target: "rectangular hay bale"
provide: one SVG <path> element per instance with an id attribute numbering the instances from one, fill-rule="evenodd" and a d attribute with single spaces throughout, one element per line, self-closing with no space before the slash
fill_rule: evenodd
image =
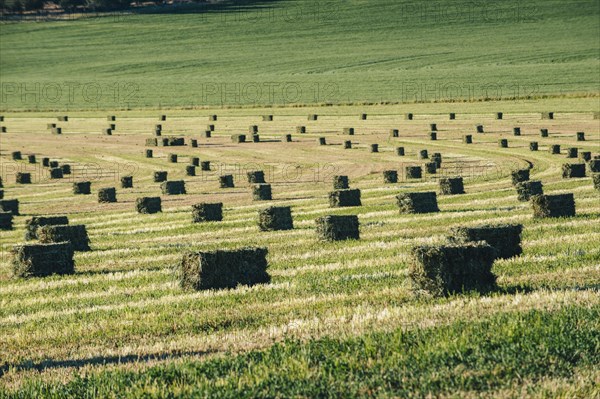
<path id="1" fill-rule="evenodd" d="M 26 220 L 25 226 L 26 230 L 25 236 L 25 240 L 33 240 L 38 238 L 37 232 L 39 228 L 44 226 L 61 225 L 68 225 L 69 221 L 67 216 L 36 216 Z"/>
<path id="2" fill-rule="evenodd" d="M 234 180 L 233 175 L 221 175 L 219 178 L 220 188 L 233 188 L 234 186 Z"/>
<path id="3" fill-rule="evenodd" d="M 484 241 L 491 246 L 496 249 L 498 258 L 505 259 L 509 259 L 513 257 L 521 255 L 523 251 L 521 245 L 521 236 L 524 225 L 518 224 L 503 224 L 499 225 L 483 225 L 471 227 L 457 227 L 450 229 L 449 241 L 456 244 L 463 243 L 472 243 Z"/>
<path id="4" fill-rule="evenodd" d="M 152 214 L 162 212 L 162 206 L 160 197 L 141 197 L 136 199 L 136 211 L 141 214 Z"/>
<path id="5" fill-rule="evenodd" d="M 222 212 L 223 204 L 221 203 L 201 203 L 192 205 L 192 222 L 197 223 L 209 221 L 222 221 L 223 217 L 223 210 Z"/>
<path id="6" fill-rule="evenodd" d="M 530 197 L 533 210 L 533 218 L 559 217 L 571 217 L 576 215 L 574 196 L 571 192 L 566 194 L 548 195 L 538 195 Z"/>
<path id="7" fill-rule="evenodd" d="M 2 199 L 4 200 L 0 200 L 0 209 L 1 211 L 10 212 L 15 216 L 19 216 L 20 215 L 19 210 L 19 200 L 17 199 L 7 200 L 9 199 Z"/>
<path id="8" fill-rule="evenodd" d="M 78 195 L 87 195 L 91 194 L 91 182 L 87 181 L 83 182 L 74 182 L 72 192 L 73 190 L 73 194 Z"/>
<path id="9" fill-rule="evenodd" d="M 586 177 L 586 167 L 584 163 L 572 164 L 567 163 L 562 165 L 562 178 L 581 178 Z"/>
<path id="10" fill-rule="evenodd" d="M 44 225 L 37 229 L 37 235 L 41 243 L 53 243 L 70 242 L 74 251 L 87 251 L 91 250 L 89 243 L 90 242 L 85 225 Z"/>
<path id="11" fill-rule="evenodd" d="M 464 189 L 463 178 L 461 177 L 455 177 L 453 178 L 441 178 L 439 181 L 440 193 L 444 195 L 450 195 L 463 194 L 465 193 Z"/>
<path id="12" fill-rule="evenodd" d="M 41 244 L 26 244 L 14 246 L 11 252 L 13 256 L 12 263 L 12 271 L 14 276 L 19 278 L 36 277 L 42 277 L 54 274 L 64 275 L 65 274 L 73 274 L 75 271 L 75 264 L 73 259 L 74 251 L 70 242 L 62 242 L 61 243 Z"/>
<path id="13" fill-rule="evenodd" d="M 185 181 L 181 180 L 176 181 L 166 181 L 161 183 L 161 190 L 163 194 L 170 195 L 181 195 L 186 194 Z"/>
<path id="14" fill-rule="evenodd" d="M 10 212 L 8 212 L 0 211 L 0 230 L 12 230 L 13 228 L 13 221 L 14 215 Z"/>
<path id="15" fill-rule="evenodd" d="M 255 201 L 268 200 L 272 200 L 272 192 L 271 185 L 269 184 L 255 184 L 253 187 L 253 200 Z"/>
<path id="16" fill-rule="evenodd" d="M 437 194 L 434 192 L 413 192 L 409 193 L 402 193 L 396 196 L 397 204 L 401 214 L 408 214 L 431 213 L 439 212 L 439 209 L 437 201 Z"/>
<path id="17" fill-rule="evenodd" d="M 290 206 L 278 206 L 278 207 L 272 206 L 258 211 L 258 226 L 261 231 L 272 231 L 289 230 L 293 229 L 293 220 Z"/>
<path id="18" fill-rule="evenodd" d="M 112 203 L 117 202 L 116 191 L 117 190 L 113 187 L 109 187 L 111 188 L 103 188 L 99 189 L 98 194 L 98 202 L 101 203 Z"/>
<path id="19" fill-rule="evenodd" d="M 351 239 L 356 240 L 360 239 L 359 224 L 358 216 L 354 215 L 328 215 L 316 219 L 316 233 L 319 240 L 328 241 L 339 241 Z"/>
<path id="20" fill-rule="evenodd" d="M 517 194 L 518 201 L 525 202 L 529 201 L 532 196 L 539 195 L 543 195 L 543 185 L 541 181 L 531 180 L 517 183 L 515 186 Z"/>
<path id="21" fill-rule="evenodd" d="M 344 189 L 342 190 L 335 190 L 329 193 L 329 203 L 330 207 L 348 207 L 361 206 L 361 193 L 360 189 Z"/>

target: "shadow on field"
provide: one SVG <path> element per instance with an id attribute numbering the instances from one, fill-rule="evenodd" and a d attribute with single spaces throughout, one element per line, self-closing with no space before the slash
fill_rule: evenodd
<path id="1" fill-rule="evenodd" d="M 35 370 L 41 372 L 49 369 L 66 368 L 79 368 L 92 365 L 119 365 L 140 362 L 174 360 L 182 358 L 191 357 L 203 356 L 215 353 L 218 351 L 184 351 L 186 352 L 140 355 L 114 356 L 100 356 L 74 360 L 45 360 L 38 362 L 25 361 L 18 364 L 9 364 L 7 363 L 0 365 L 0 378 L 10 370 L 15 371 L 20 371 Z"/>

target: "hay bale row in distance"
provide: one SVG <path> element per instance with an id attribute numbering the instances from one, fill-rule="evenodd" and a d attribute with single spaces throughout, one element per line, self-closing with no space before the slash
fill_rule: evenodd
<path id="1" fill-rule="evenodd" d="M 263 115 L 262 118 L 263 121 L 273 121 L 273 115 Z"/>
<path id="2" fill-rule="evenodd" d="M 216 114 L 211 114 L 213 115 L 209 115 L 208 120 L 211 121 L 217 121 L 218 117 Z"/>
<path id="3" fill-rule="evenodd" d="M 360 239 L 359 224 L 358 216 L 354 215 L 328 215 L 316 219 L 316 233 L 319 240 L 328 241 L 338 241 L 352 239 L 356 240 Z"/>
<path id="4" fill-rule="evenodd" d="M 530 180 L 528 181 L 524 181 L 516 184 L 515 187 L 517 192 L 517 196 L 518 200 L 522 202 L 526 202 L 530 200 L 530 198 L 536 195 L 543 195 L 543 186 L 542 181 Z"/>
<path id="5" fill-rule="evenodd" d="M 290 206 L 278 206 L 278 207 L 272 206 L 258 211 L 258 226 L 261 231 L 270 231 L 289 230 L 293 229 L 293 220 Z"/>
<path id="6" fill-rule="evenodd" d="M 28 155 L 28 161 L 30 164 L 34 164 L 37 163 L 36 155 L 32 154 Z"/>
<path id="7" fill-rule="evenodd" d="M 19 203 L 18 199 L 2 199 L 4 200 L 0 200 L 0 211 L 9 212 L 11 212 L 14 216 L 18 216 L 20 215 L 19 210 Z"/>
<path id="8" fill-rule="evenodd" d="M 545 119 L 552 120 L 554 119 L 554 112 L 542 112 L 541 115 L 541 119 Z"/>
<path id="9" fill-rule="evenodd" d="M 437 200 L 437 196 L 435 192 L 413 192 L 409 193 L 402 193 L 396 196 L 397 205 L 401 214 L 435 213 L 439 211 Z"/>
<path id="10" fill-rule="evenodd" d="M 162 182 L 160 187 L 163 194 L 170 195 L 179 195 L 186 194 L 185 181 L 181 180 L 176 181 L 166 181 Z"/>
<path id="11" fill-rule="evenodd" d="M 37 233 L 38 239 L 43 243 L 53 243 L 68 242 L 71 244 L 74 251 L 88 251 L 91 249 L 89 245 L 90 240 L 85 225 L 45 225 L 38 228 Z"/>
<path id="12" fill-rule="evenodd" d="M 222 212 L 223 204 L 221 203 L 201 203 L 192 205 L 192 222 L 197 223 L 211 221 L 222 221 L 223 217 L 223 210 Z"/>
<path id="13" fill-rule="evenodd" d="M 346 135 L 354 135 L 355 133 L 355 129 L 352 127 L 345 127 L 347 128 L 343 128 L 343 134 Z"/>
<path id="14" fill-rule="evenodd" d="M 62 168 L 56 167 L 50 169 L 50 178 L 53 179 L 60 179 L 64 177 L 64 173 Z"/>
<path id="15" fill-rule="evenodd" d="M 215 125 L 213 124 L 208 124 L 206 127 L 206 131 L 210 131 L 211 132 L 215 131 Z"/>
<path id="16" fill-rule="evenodd" d="M 141 214 L 152 214 L 162 212 L 162 206 L 160 197 L 141 197 L 136 199 L 136 211 Z"/>
<path id="17" fill-rule="evenodd" d="M 66 116 L 59 116 L 58 115 L 57 120 L 63 122 L 67 122 L 69 120 L 68 116 L 64 115 Z"/>
<path id="18" fill-rule="evenodd" d="M 60 243 L 38 244 L 26 244 L 14 246 L 11 252 L 13 257 L 12 262 L 12 270 L 13 276 L 21 278 L 34 277 L 42 277 L 54 274 L 64 275 L 65 274 L 73 274 L 75 271 L 75 264 L 73 259 L 74 251 L 70 242 L 62 242 Z"/>
<path id="19" fill-rule="evenodd" d="M 103 188 L 99 189 L 98 194 L 98 202 L 101 203 L 112 203 L 117 202 L 116 191 L 117 190 L 113 187 L 109 187 L 111 188 Z"/>
<path id="20" fill-rule="evenodd" d="M 258 126 L 256 125 L 250 125 L 248 129 L 248 133 L 252 135 L 258 133 Z"/>
<path id="21" fill-rule="evenodd" d="M 463 194 L 465 193 L 464 189 L 463 178 L 461 177 L 455 177 L 453 178 L 441 178 L 439 181 L 440 193 L 444 195 L 450 195 Z"/>
<path id="22" fill-rule="evenodd" d="M 308 120 L 311 121 L 317 121 L 318 119 L 318 115 L 316 114 L 309 114 L 308 116 Z"/>
<path id="23" fill-rule="evenodd" d="M 521 236 L 523 228 L 522 224 L 505 224 L 501 225 L 485 225 L 470 227 L 456 227 L 451 229 L 449 238 L 450 242 L 458 244 L 461 243 L 474 243 L 484 241 L 497 250 L 497 257 L 503 259 L 509 259 L 522 254 L 521 240 Z"/>
<path id="24" fill-rule="evenodd" d="M 568 194 L 546 195 L 538 195 L 530 197 L 533 210 L 533 214 L 534 218 L 559 217 L 570 217 L 575 216 L 576 213 L 574 197 L 572 193 L 566 193 Z"/>
<path id="25" fill-rule="evenodd" d="M 0 211 L 0 230 L 12 230 L 13 228 L 13 221 L 14 215 L 10 212 L 8 212 Z"/>
<path id="26" fill-rule="evenodd" d="M 272 200 L 272 192 L 271 185 L 269 184 L 257 184 L 252 187 L 253 200 L 256 201 Z"/>
<path id="27" fill-rule="evenodd" d="M 301 134 L 302 134 L 306 133 L 306 127 L 304 126 L 297 126 L 296 129 L 296 133 Z"/>
<path id="28" fill-rule="evenodd" d="M 56 135 L 62 135 L 62 128 L 60 127 L 55 127 L 51 129 L 51 134 Z"/>
<path id="29" fill-rule="evenodd" d="M 49 163 L 49 167 L 52 168 L 58 168 L 59 166 L 59 162 L 57 161 L 50 161 Z"/>
<path id="30" fill-rule="evenodd" d="M 71 174 L 71 168 L 69 164 L 64 164 L 60 166 L 60 167 L 63 173 L 63 175 Z"/>
<path id="31" fill-rule="evenodd" d="M 344 189 L 342 190 L 335 190 L 329 193 L 329 203 L 330 207 L 346 207 L 361 206 L 361 193 L 360 189 Z"/>
<path id="32" fill-rule="evenodd" d="M 270 277 L 267 271 L 268 265 L 266 257 L 268 253 L 267 248 L 243 248 L 235 250 L 220 250 L 208 252 L 191 252 L 184 255 L 180 265 L 179 276 L 180 286 L 185 289 L 194 290 L 219 289 L 232 289 L 240 285 L 251 285 L 270 283 Z"/>

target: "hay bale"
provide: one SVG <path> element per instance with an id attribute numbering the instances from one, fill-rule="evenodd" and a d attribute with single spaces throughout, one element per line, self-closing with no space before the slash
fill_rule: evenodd
<path id="1" fill-rule="evenodd" d="M 91 250 L 89 243 L 90 242 L 85 225 L 44 225 L 37 229 L 37 235 L 41 243 L 55 243 L 68 242 L 71 244 L 74 251 L 87 251 Z"/>
<path id="2" fill-rule="evenodd" d="M 521 136 L 521 128 L 519 127 L 513 127 L 513 135 L 516 136 Z"/>
<path id="3" fill-rule="evenodd" d="M 223 217 L 222 206 L 223 208 L 223 203 L 200 203 L 192 205 L 192 223 L 196 223 L 210 221 L 222 221 Z"/>
<path id="4" fill-rule="evenodd" d="M 20 151 L 15 151 L 11 153 L 11 155 L 13 160 L 23 160 L 22 155 Z"/>
<path id="5" fill-rule="evenodd" d="M 517 193 L 517 197 L 519 201 L 524 202 L 529 201 L 532 196 L 539 195 L 543 195 L 543 186 L 541 181 L 536 181 L 530 180 L 517 183 L 515 186 Z"/>
<path id="6" fill-rule="evenodd" d="M 145 142 L 145 145 L 148 146 L 158 146 L 158 140 L 155 138 L 147 138 Z"/>
<path id="7" fill-rule="evenodd" d="M 49 167 L 50 163 L 50 159 L 48 157 L 44 157 L 43 159 L 42 157 L 42 165 L 45 167 Z"/>
<path id="8" fill-rule="evenodd" d="M 437 124 L 435 123 L 430 123 L 430 129 L 431 131 L 435 131 L 439 130 L 437 128 Z"/>
<path id="9" fill-rule="evenodd" d="M 71 174 L 71 168 L 69 164 L 64 164 L 59 167 L 62 169 L 63 175 Z"/>
<path id="10" fill-rule="evenodd" d="M 4 199 L 4 190 L 0 189 L 0 200 Z"/>
<path id="11" fill-rule="evenodd" d="M 435 174 L 437 171 L 437 163 L 433 162 L 428 162 L 424 164 L 424 165 L 426 173 L 431 174 Z"/>
<path id="12" fill-rule="evenodd" d="M 168 176 L 168 172 L 166 171 L 155 171 L 153 177 L 154 182 L 156 183 L 160 183 L 166 181 Z"/>
<path id="13" fill-rule="evenodd" d="M 221 175 L 219 178 L 220 188 L 233 188 L 234 186 L 234 180 L 233 175 Z"/>
<path id="14" fill-rule="evenodd" d="M 456 114 L 454 113 L 449 113 L 449 120 L 455 120 L 456 118 Z"/>
<path id="15" fill-rule="evenodd" d="M 476 132 L 479 133 L 484 133 L 484 126 L 482 125 L 476 125 Z"/>
<path id="16" fill-rule="evenodd" d="M 329 193 L 329 203 L 330 207 L 346 207 L 361 206 L 361 193 L 360 189 L 344 189 L 342 190 L 335 190 Z"/>
<path id="17" fill-rule="evenodd" d="M 50 123 L 48 124 L 47 125 L 47 129 L 50 130 L 58 126 L 57 125 L 56 123 Z"/>
<path id="18" fill-rule="evenodd" d="M 159 118 L 160 121 L 166 121 L 167 116 L 165 115 L 160 115 Z"/>
<path id="19" fill-rule="evenodd" d="M 39 277 L 48 276 L 54 274 L 73 274 L 75 271 L 75 264 L 73 259 L 74 251 L 70 242 L 60 242 L 62 243 L 40 244 L 26 244 L 14 246 L 11 252 L 13 256 L 12 263 L 12 271 L 14 276 L 22 278 L 31 277 Z"/>
<path id="20" fill-rule="evenodd" d="M 196 176 L 196 167 L 193 165 L 187 165 L 186 168 L 186 176 Z"/>
<path id="21" fill-rule="evenodd" d="M 348 128 L 343 128 L 343 134 L 346 135 L 354 135 L 355 133 L 355 129 L 352 127 L 346 127 Z"/>
<path id="22" fill-rule="evenodd" d="M 231 136 L 231 141 L 234 143 L 244 143 L 246 140 L 246 135 L 242 134 L 235 134 Z"/>
<path id="23" fill-rule="evenodd" d="M 530 141 L 529 146 L 530 151 L 538 151 L 539 145 L 538 147 L 538 142 L 531 142 Z"/>
<path id="24" fill-rule="evenodd" d="M 412 113 L 406 113 L 405 115 L 405 119 L 408 120 L 413 120 L 414 118 L 414 114 Z"/>
<path id="25" fill-rule="evenodd" d="M 61 135 L 62 133 L 62 128 L 60 127 L 56 127 L 51 129 L 51 133 L 55 135 Z"/>
<path id="26" fill-rule="evenodd" d="M 292 142 L 292 136 L 291 134 L 287 134 L 283 136 L 283 141 L 286 142 Z"/>
<path id="27" fill-rule="evenodd" d="M 548 129 L 544 128 L 540 129 L 540 136 L 544 138 L 549 137 L 549 134 Z"/>
<path id="28" fill-rule="evenodd" d="M 301 134 L 302 134 L 306 133 L 306 127 L 304 126 L 297 126 L 296 129 L 296 133 Z"/>
<path id="29" fill-rule="evenodd" d="M 208 119 L 210 120 L 208 121 L 217 121 L 217 115 L 213 114 L 214 115 L 209 115 Z"/>
<path id="30" fill-rule="evenodd" d="M 352 141 L 348 140 L 347 140 L 345 141 L 344 142 L 344 149 L 351 149 L 352 147 Z"/>
<path id="31" fill-rule="evenodd" d="M 145 152 L 145 157 L 148 158 L 153 158 L 153 150 L 149 149 L 146 149 Z"/>
<path id="32" fill-rule="evenodd" d="M 68 116 L 58 116 L 57 119 L 58 121 L 67 122 L 68 120 Z"/>
<path id="33" fill-rule="evenodd" d="M 473 243 L 484 241 L 491 246 L 496 249 L 498 258 L 503 259 L 509 259 L 522 254 L 521 239 L 521 234 L 524 226 L 520 224 L 503 224 L 501 225 L 484 225 L 473 227 L 454 227 L 450 231 L 449 241 L 454 244 Z"/>
<path id="34" fill-rule="evenodd" d="M 593 185 L 596 190 L 599 191 L 600 191 L 600 173 L 594 173 L 592 176 Z"/>
<path id="35" fill-rule="evenodd" d="M 26 230 L 25 236 L 25 240 L 33 240 L 38 238 L 38 229 L 42 227 L 47 226 L 68 225 L 69 221 L 67 216 L 35 216 L 30 219 L 26 220 L 25 226 Z"/>
<path id="36" fill-rule="evenodd" d="M 252 140 L 255 144 L 256 143 L 260 142 L 260 136 L 257 134 L 253 134 L 252 136 Z"/>
<path id="37" fill-rule="evenodd" d="M 91 182 L 87 181 L 83 182 L 74 182 L 73 185 L 73 194 L 80 195 L 87 195 L 91 194 Z"/>
<path id="38" fill-rule="evenodd" d="M 198 291 L 212 289 L 233 289 L 240 285 L 252 286 L 258 284 L 265 284 L 270 282 L 270 277 L 267 271 L 268 265 L 266 257 L 268 253 L 267 248 L 252 248 L 248 247 L 235 250 L 220 250 L 209 252 L 202 252 L 188 253 L 184 255 L 180 267 L 179 278 L 180 286 L 184 289 Z"/>
<path id="39" fill-rule="evenodd" d="M 405 154 L 405 148 L 403 147 L 396 147 L 396 154 L 399 156 L 404 156 Z"/>
<path id="40" fill-rule="evenodd" d="M 107 116 L 107 121 L 116 121 L 116 116 L 114 115 L 111 115 Z"/>
<path id="41" fill-rule="evenodd" d="M 578 156 L 578 148 L 574 147 L 570 147 L 572 148 L 567 148 L 567 158 L 577 158 Z"/>
<path id="42" fill-rule="evenodd" d="M 121 182 L 121 188 L 133 188 L 133 176 L 129 176 L 122 176 L 120 180 Z"/>
<path id="43" fill-rule="evenodd" d="M 318 138 L 318 141 L 319 145 L 323 146 L 326 145 L 326 139 L 325 137 L 322 137 Z"/>
<path id="44" fill-rule="evenodd" d="M 366 113 L 362 113 L 360 116 L 360 120 L 367 120 L 367 115 Z"/>
<path id="45" fill-rule="evenodd" d="M 439 212 L 437 200 L 437 196 L 435 192 L 414 192 L 410 193 L 403 193 L 396 196 L 397 204 L 401 214 L 433 213 Z"/>
<path id="46" fill-rule="evenodd" d="M 5 187 L 3 185 L 3 181 L 1 175 L 0 177 L 0 188 Z"/>
<path id="47" fill-rule="evenodd" d="M 19 184 L 31 184 L 31 173 L 17 172 L 16 177 L 16 183 Z"/>
<path id="48" fill-rule="evenodd" d="M 585 141 L 585 133 L 583 132 L 577 132 L 576 135 L 577 141 Z"/>
<path id="49" fill-rule="evenodd" d="M 210 131 L 211 132 L 215 131 L 215 125 L 213 124 L 208 124 L 206 128 L 206 131 Z"/>
<path id="50" fill-rule="evenodd" d="M 383 171 L 383 177 L 384 183 L 397 183 L 398 181 L 398 172 L 395 170 L 387 170 Z"/>
<path id="51" fill-rule="evenodd" d="M 109 124 L 109 128 L 113 131 L 116 130 L 116 124 Z"/>
<path id="52" fill-rule="evenodd" d="M 391 129 L 390 132 L 390 136 L 396 138 L 400 137 L 399 136 L 399 130 L 397 129 Z"/>
<path id="53" fill-rule="evenodd" d="M 55 168 L 51 168 L 50 171 L 50 178 L 53 179 L 58 179 L 63 178 L 63 172 L 62 168 L 57 167 Z"/>
<path id="54" fill-rule="evenodd" d="M 211 166 L 210 161 L 201 161 L 200 163 L 200 167 L 202 171 L 209 171 L 211 170 Z"/>
<path id="55" fill-rule="evenodd" d="M 581 159 L 586 162 L 590 161 L 592 158 L 591 152 L 589 151 L 583 151 L 579 153 L 580 160 Z"/>
<path id="56" fill-rule="evenodd" d="M 336 190 L 341 190 L 348 189 L 349 187 L 349 181 L 348 176 L 344 175 L 337 175 L 333 176 L 333 189 Z"/>
<path id="57" fill-rule="evenodd" d="M 136 209 L 138 213 L 143 214 L 152 214 L 162 212 L 161 197 L 142 197 L 136 199 Z"/>
<path id="58" fill-rule="evenodd" d="M 116 194 L 116 190 L 113 186 L 109 188 L 103 188 L 99 189 L 98 194 L 98 202 L 101 203 L 112 203 L 117 202 Z"/>
<path id="59" fill-rule="evenodd" d="M 373 153 L 378 153 L 379 151 L 379 149 L 378 144 L 371 144 L 370 147 L 370 152 Z"/>
<path id="60" fill-rule="evenodd" d="M 52 168 L 58 168 L 59 166 L 59 165 L 58 161 L 50 161 L 49 163 L 49 167 Z"/>
<path id="61" fill-rule="evenodd" d="M 588 162 L 588 167 L 590 171 L 590 172 L 595 173 L 600 172 L 600 159 L 596 158 L 589 161 Z"/>
<path id="62" fill-rule="evenodd" d="M 272 206 L 258 211 L 258 226 L 261 231 L 270 231 L 289 230 L 293 229 L 293 220 L 290 206 L 282 206 L 276 207 Z"/>
<path id="63" fill-rule="evenodd" d="M 263 115 L 262 118 L 263 121 L 273 121 L 273 115 Z"/>
<path id="64" fill-rule="evenodd" d="M 424 149 L 426 150 L 420 150 L 419 153 L 419 159 L 429 159 L 428 150 Z"/>
<path id="65" fill-rule="evenodd" d="M 159 131 L 158 132 L 162 131 L 162 124 L 155 124 L 155 128 L 154 126 L 155 131 Z"/>
<path id="66" fill-rule="evenodd" d="M 441 153 L 433 153 L 431 157 L 431 161 L 435 163 L 437 168 L 441 168 L 442 162 L 442 157 Z"/>
<path id="67" fill-rule="evenodd" d="M 250 134 L 254 134 L 258 133 L 258 126 L 256 125 L 250 125 L 248 129 L 248 133 Z"/>
<path id="68" fill-rule="evenodd" d="M 316 233 L 319 240 L 330 241 L 339 241 L 351 239 L 356 240 L 360 239 L 358 215 L 328 215 L 316 219 Z"/>
<path id="69" fill-rule="evenodd" d="M 576 215 L 574 196 L 571 192 L 566 194 L 552 195 L 536 195 L 531 197 L 531 202 L 533 210 L 533 218 L 559 217 L 571 217 Z"/>
<path id="70" fill-rule="evenodd" d="M 0 133 L 6 133 L 7 131 L 7 127 L 5 126 L 0 126 Z"/>
<path id="71" fill-rule="evenodd" d="M 497 253 L 495 249 L 486 243 L 480 242 L 479 243 L 453 244 L 434 246 L 416 246 L 411 251 L 411 261 L 409 267 L 409 276 L 416 288 L 425 290 L 435 295 L 445 295 L 472 290 L 486 291 L 495 287 L 496 277 L 491 271 Z"/>
<path id="72" fill-rule="evenodd" d="M 183 137 L 167 137 L 168 142 L 168 146 L 184 146 L 185 144 L 185 138 Z"/>
<path id="73" fill-rule="evenodd" d="M 502 120 L 503 118 L 503 113 L 501 112 L 497 112 L 495 115 L 496 120 Z"/>
<path id="74" fill-rule="evenodd" d="M 560 154 L 560 145 L 551 145 L 549 148 L 549 152 L 552 154 Z"/>
<path id="75" fill-rule="evenodd" d="M 450 195 L 463 194 L 465 193 L 464 189 L 463 178 L 461 177 L 455 177 L 453 178 L 441 178 L 439 181 L 440 193 L 443 195 Z"/>
<path id="76" fill-rule="evenodd" d="M 12 230 L 13 228 L 13 214 L 10 212 L 0 212 L 0 230 Z"/>
<path id="77" fill-rule="evenodd" d="M 586 177 L 586 168 L 584 163 L 572 164 L 567 163 L 562 165 L 562 178 L 581 178 Z"/>
<path id="78" fill-rule="evenodd" d="M 407 166 L 405 169 L 406 177 L 412 179 L 418 179 L 422 178 L 422 168 L 419 166 Z"/>
<path id="79" fill-rule="evenodd" d="M 163 194 L 170 195 L 179 195 L 186 194 L 185 182 L 183 180 L 180 180 L 176 181 L 166 181 L 161 183 L 161 190 Z"/>
<path id="80" fill-rule="evenodd" d="M 156 128 L 155 127 L 154 136 L 158 137 L 162 136 L 162 129 Z"/>
<path id="81" fill-rule="evenodd" d="M 272 200 L 272 194 L 271 185 L 269 184 L 257 184 L 253 186 L 253 200 L 257 201 L 264 200 Z"/>
<path id="82" fill-rule="evenodd" d="M 178 158 L 177 154 L 170 153 L 172 154 L 168 154 L 168 161 L 171 163 L 176 163 L 178 162 Z"/>
<path id="83" fill-rule="evenodd" d="M 102 132 L 104 136 L 105 135 L 112 135 L 112 129 L 108 128 L 104 128 Z"/>
<path id="84" fill-rule="evenodd" d="M 37 163 L 36 156 L 34 154 L 30 154 L 29 156 L 28 154 L 28 161 L 30 164 L 34 164 Z"/>
<path id="85" fill-rule="evenodd" d="M 198 146 L 198 140 L 196 139 L 191 139 L 191 147 L 193 148 L 197 148 Z"/>
<path id="86" fill-rule="evenodd" d="M 191 157 L 190 160 L 190 165 L 196 166 L 196 167 L 200 166 L 200 158 L 198 157 Z"/>
<path id="87" fill-rule="evenodd" d="M 554 119 L 554 112 L 542 112 L 541 117 L 542 119 L 546 119 L 550 120 Z"/>
<path id="88" fill-rule="evenodd" d="M 169 146 L 169 139 L 167 138 L 163 138 L 158 142 L 160 142 L 162 146 Z"/>
<path id="89" fill-rule="evenodd" d="M 314 121 L 318 120 L 318 115 L 316 114 L 309 114 L 308 116 L 308 120 L 310 121 Z"/>
<path id="90" fill-rule="evenodd" d="M 499 147 L 502 148 L 508 148 L 508 140 L 506 139 L 500 139 L 498 142 Z"/>
<path id="91" fill-rule="evenodd" d="M 9 212 L 11 212 L 14 216 L 18 216 L 20 215 L 19 210 L 19 202 L 16 198 L 12 200 L 0 200 L 0 211 Z"/>
<path id="92" fill-rule="evenodd" d="M 530 170 L 528 169 L 521 169 L 517 170 L 513 170 L 511 173 L 511 180 L 513 185 L 517 185 L 517 184 L 522 182 L 527 181 L 530 179 Z"/>
<path id="93" fill-rule="evenodd" d="M 210 130 L 205 130 L 203 134 L 204 138 L 211 138 L 212 136 L 212 131 Z"/>

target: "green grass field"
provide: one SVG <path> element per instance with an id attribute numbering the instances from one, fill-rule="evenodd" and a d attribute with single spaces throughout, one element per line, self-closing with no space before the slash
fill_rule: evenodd
<path id="1" fill-rule="evenodd" d="M 462 398 L 600 398 L 600 198 L 588 169 L 586 178 L 562 179 L 561 164 L 582 161 L 565 157 L 568 147 L 600 155 L 600 5 L 594 1 L 550 1 L 422 4 L 395 0 L 286 1 L 177 7 L 175 13 L 159 7 L 123 14 L 49 22 L 0 22 L 0 127 L 0 174 L 4 199 L 19 199 L 21 211 L 12 230 L 0 230 L 0 398 L 278 398 L 299 397 Z M 450 228 L 480 224 L 523 223 L 523 255 L 493 263 L 499 286 L 489 293 L 471 291 L 438 298 L 414 290 L 408 274 L 412 246 L 444 243 Z M 26 220 L 37 215 L 67 215 L 71 224 L 86 224 L 93 251 L 75 253 L 76 274 L 24 279 L 13 278 L 11 248 L 24 242 Z M 271 283 L 227 290 L 187 291 L 180 289 L 175 271 L 185 252 L 249 246 L 267 246 Z M 530 203 L 518 201 L 509 172 L 532 165 L 531 180 L 542 180 L 545 194 L 574 193 L 576 217 L 533 219 Z M 438 195 L 440 213 L 413 215 L 399 214 L 395 198 L 400 192 L 437 191 L 439 177 L 463 175 L 466 195 Z M 360 218 L 360 241 L 318 242 L 314 219 L 328 214 L 354 214 Z M 269 205 L 292 206 L 294 230 L 259 232 L 256 212 Z M 328 200 L 333 175 L 349 175 L 351 187 L 362 190 L 362 207 L 330 208 Z M 403 178 L 404 167 L 424 165 L 417 155 L 422 149 L 443 154 L 442 169 L 416 180 Z M 245 172 L 262 168 L 273 188 L 273 201 L 254 202 Z M 223 201 L 224 218 L 222 222 L 191 223 L 191 204 Z M 156 170 L 168 171 L 170 180 L 186 180 L 187 195 L 165 196 L 151 177 Z M 186 147 L 145 147 L 158 122 L 164 134 L 185 137 Z M 135 198 L 161 195 L 163 213 L 142 216 L 135 211 Z M 43 156 L 71 166 L 73 174 L 53 180 L 39 163 Z M 260 143 L 235 144 L 229 136 L 248 132 L 249 125 L 259 125 Z M 211 171 L 185 176 L 191 157 L 211 161 Z M 98 204 L 97 190 L 117 186 L 117 203 Z M 72 184 L 84 180 L 92 181 L 92 195 L 73 195 Z M 234 174 L 235 188 L 219 189 L 218 175 Z M 383 170 L 399 170 L 400 183 L 384 184 Z M 109 115 L 116 115 L 113 136 L 102 135 Z M 15 184 L 17 172 L 30 172 L 33 184 Z M 120 177 L 133 175 L 134 188 L 120 188 Z M 438 124 L 438 140 L 429 140 L 430 123 Z M 56 122 L 64 134 L 52 135 L 46 126 Z M 209 123 L 216 125 L 211 139 L 202 135 Z M 25 161 L 12 161 L 11 152 L 22 151 Z M 341 134 L 346 126 L 357 129 L 354 137 Z M 541 119 L 543 111 L 555 111 L 554 120 Z M 561 154 L 551 155 L 548 148 L 560 144 Z M 473 144 L 463 144 L 464 134 L 473 134 Z M 27 154 L 36 154 L 38 164 L 28 164 Z M 166 162 L 170 153 L 178 154 L 178 163 Z M 529 151 L 531 141 L 539 142 L 539 152 Z M 475 125 L 484 124 L 485 134 L 475 134 Z M 345 151 L 342 144 L 350 138 L 354 148 Z M 144 158 L 146 148 L 154 149 L 154 158 Z M 576 141 L 576 132 L 585 132 L 586 141 Z M 508 139 L 509 148 L 499 148 L 499 139 Z M 281 140 L 284 134 L 294 135 L 291 144 Z M 541 128 L 549 129 L 549 138 L 539 137 Z M 57 122 L 58 115 L 69 115 L 69 122 Z M 405 147 L 405 157 L 395 154 L 398 146 Z M 295 133 L 299 125 L 306 125 L 306 134 Z M 274 121 L 262 121 L 264 114 L 274 114 Z M 318 137 L 326 137 L 328 145 L 318 146 Z M 390 129 L 399 129 L 399 138 L 390 137 Z M 380 153 L 368 151 L 376 142 Z"/>

